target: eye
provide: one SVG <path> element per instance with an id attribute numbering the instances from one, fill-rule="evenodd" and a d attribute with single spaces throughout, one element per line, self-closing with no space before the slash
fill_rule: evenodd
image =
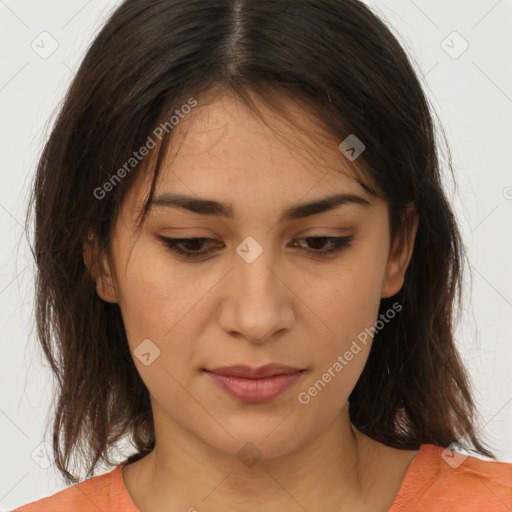
<path id="1" fill-rule="evenodd" d="M 305 251 L 314 255 L 326 256 L 335 254 L 340 252 L 344 249 L 350 246 L 353 239 L 353 236 L 348 236 L 344 237 L 308 237 L 297 240 L 313 241 L 313 250 L 309 249 Z M 326 249 L 320 249 L 314 247 L 317 246 L 325 246 L 326 241 L 332 245 Z"/>
<path id="2" fill-rule="evenodd" d="M 179 255 L 187 258 L 191 258 L 208 255 L 212 252 L 211 248 L 207 250 L 198 250 L 203 246 L 204 242 L 214 242 L 214 239 L 206 238 L 174 238 L 160 237 L 167 247 L 173 252 Z"/>
<path id="3" fill-rule="evenodd" d="M 171 252 L 188 259 L 192 259 L 207 256 L 216 249 L 211 247 L 216 240 L 209 238 L 169 238 L 160 236 L 160 238 Z M 308 245 L 313 241 L 313 248 L 305 248 L 304 252 L 317 256 L 326 256 L 333 255 L 340 252 L 351 245 L 353 238 L 351 235 L 344 237 L 307 237 L 296 240 L 307 241 Z M 314 246 L 325 247 L 326 241 L 331 245 L 326 248 L 319 248 Z M 208 242 L 209 248 L 205 249 L 204 244 Z"/>

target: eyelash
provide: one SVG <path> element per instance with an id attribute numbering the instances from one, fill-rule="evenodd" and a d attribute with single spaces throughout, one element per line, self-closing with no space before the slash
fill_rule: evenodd
<path id="1" fill-rule="evenodd" d="M 192 259 L 204 256 L 208 256 L 213 250 L 192 252 L 179 248 L 180 245 L 200 241 L 215 241 L 214 239 L 208 238 L 175 238 L 159 237 L 164 243 L 168 249 L 175 253 L 188 259 Z M 328 240 L 334 244 L 332 248 L 321 250 L 311 250 L 305 249 L 306 252 L 315 256 L 327 257 L 340 252 L 346 248 L 350 247 L 353 240 L 353 236 L 341 237 L 332 237 L 324 236 L 322 237 L 305 237 L 297 240 Z"/>

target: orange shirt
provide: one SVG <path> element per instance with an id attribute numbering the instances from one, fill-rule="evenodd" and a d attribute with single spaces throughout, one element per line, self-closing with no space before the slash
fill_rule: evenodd
<path id="1" fill-rule="evenodd" d="M 449 459 L 445 460 L 442 456 L 444 449 L 430 444 L 423 444 L 409 467 L 391 507 L 388 512 L 512 512 L 512 463 L 485 461 L 469 456 L 463 460 Z M 12 512 L 140 512 L 129 495 L 122 478 L 122 463 L 109 472 L 69 487 L 50 496 L 17 508 Z"/>

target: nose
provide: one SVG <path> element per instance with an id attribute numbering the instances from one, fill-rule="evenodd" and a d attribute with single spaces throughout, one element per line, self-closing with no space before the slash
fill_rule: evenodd
<path id="1" fill-rule="evenodd" d="M 276 265 L 272 260 L 272 251 L 264 250 L 254 261 L 249 263 L 241 257 L 235 255 L 233 262 L 234 266 L 225 278 L 229 281 L 224 284 L 223 293 L 218 320 L 223 330 L 233 336 L 243 337 L 253 343 L 263 343 L 281 331 L 285 331 L 291 328 L 295 318 L 293 307 L 293 294 L 286 282 L 288 277 Z"/>

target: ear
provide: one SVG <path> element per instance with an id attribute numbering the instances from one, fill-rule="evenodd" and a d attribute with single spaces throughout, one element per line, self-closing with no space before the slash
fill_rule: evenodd
<path id="1" fill-rule="evenodd" d="M 402 231 L 396 235 L 389 254 L 382 289 L 382 298 L 390 297 L 399 292 L 403 285 L 404 281 L 404 277 L 413 252 L 414 243 L 419 223 L 419 218 L 413 204 L 409 203 L 404 214 L 404 223 Z"/>
<path id="2" fill-rule="evenodd" d="M 98 247 L 97 240 L 94 234 L 90 233 L 83 244 L 83 254 L 84 262 L 92 278 L 96 283 L 96 289 L 98 296 L 106 302 L 117 303 L 117 294 L 115 288 L 114 281 L 107 255 L 104 250 L 98 259 Z"/>

